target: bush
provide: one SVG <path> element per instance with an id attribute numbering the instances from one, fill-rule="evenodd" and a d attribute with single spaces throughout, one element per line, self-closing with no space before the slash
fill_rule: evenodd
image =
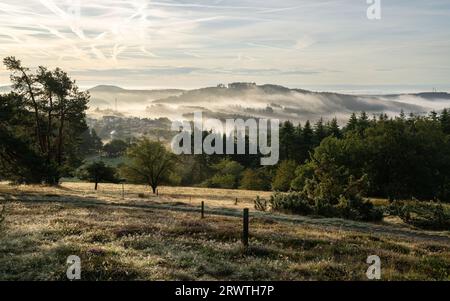
<path id="1" fill-rule="evenodd" d="M 242 172 L 244 168 L 237 162 L 228 159 L 224 159 L 212 167 L 216 172 L 213 177 L 203 182 L 201 186 L 211 188 L 235 189 L 239 187 L 239 183 Z"/>
<path id="2" fill-rule="evenodd" d="M 268 205 L 268 204 L 267 200 L 263 199 L 261 199 L 258 195 L 254 202 L 255 206 L 255 209 L 259 211 L 267 211 Z"/>
<path id="3" fill-rule="evenodd" d="M 292 213 L 304 215 L 308 215 L 314 213 L 313 207 L 308 200 L 304 197 L 302 193 L 296 192 L 287 193 L 283 193 L 275 192 L 271 197 L 269 202 L 273 211 L 276 211 Z"/>
<path id="4" fill-rule="evenodd" d="M 289 191 L 291 187 L 291 183 L 295 178 L 295 173 L 297 166 L 296 161 L 292 161 L 288 160 L 290 161 L 284 161 L 280 163 L 277 170 L 274 178 L 272 184 L 272 190 L 277 191 Z"/>
<path id="5" fill-rule="evenodd" d="M 314 165 L 310 162 L 305 163 L 307 164 L 301 165 L 296 169 L 295 174 L 296 177 L 292 180 L 291 185 L 291 189 L 294 191 L 301 191 L 304 189 L 307 180 L 312 178 L 314 174 Z"/>
<path id="6" fill-rule="evenodd" d="M 234 175 L 230 174 L 217 174 L 212 177 L 209 182 L 208 187 L 213 188 L 233 189 L 236 188 L 236 178 Z"/>
<path id="7" fill-rule="evenodd" d="M 316 215 L 327 217 L 336 217 L 354 220 L 365 221 L 378 221 L 383 219 L 383 212 L 375 207 L 371 202 L 363 198 L 368 183 L 368 179 L 366 175 L 356 178 L 352 176 L 348 169 L 340 167 L 335 164 L 334 160 L 329 158 L 328 154 L 316 150 L 314 160 L 298 168 L 296 172 L 297 176 L 291 185 L 291 189 L 302 189 L 302 192 L 293 192 L 283 195 L 274 195 L 271 201 L 273 210 L 288 211 L 295 213 L 308 215 L 312 213 Z M 330 140 L 329 146 L 334 150 L 338 143 L 334 140 Z"/>
<path id="8" fill-rule="evenodd" d="M 117 183 L 120 181 L 116 175 L 118 171 L 113 167 L 107 165 L 101 161 L 97 162 L 93 162 L 78 171 L 78 176 L 80 179 L 95 183 L 94 189 L 97 190 L 98 186 L 98 183 L 103 183 L 108 182 L 113 183 Z"/>
<path id="9" fill-rule="evenodd" d="M 246 169 L 242 174 L 242 178 L 240 184 L 240 189 L 252 190 L 261 191 L 265 191 L 270 190 L 271 186 L 271 179 L 269 173 L 264 170 L 259 169 L 261 170 Z"/>
<path id="10" fill-rule="evenodd" d="M 110 142 L 105 145 L 104 145 L 103 149 L 105 153 L 108 157 L 118 157 L 124 155 L 125 152 L 129 145 L 124 141 L 116 139 L 115 139 Z"/>
<path id="11" fill-rule="evenodd" d="M 340 215 L 336 207 L 332 205 L 329 201 L 325 199 L 320 198 L 315 200 L 314 207 L 314 214 L 317 215 L 325 217 L 339 217 Z"/>
<path id="12" fill-rule="evenodd" d="M 319 215 L 325 217 L 334 217 L 362 221 L 380 221 L 383 217 L 383 212 L 375 207 L 370 201 L 358 198 L 349 199 L 343 196 L 340 197 L 339 203 L 335 205 L 331 204 L 328 200 L 319 198 L 313 201 L 313 200 L 307 198 L 304 193 L 298 192 L 292 192 L 290 193 L 276 193 L 271 196 L 270 203 L 272 210 L 275 211 L 286 212 L 303 215 Z"/>
<path id="13" fill-rule="evenodd" d="M 429 230 L 450 230 L 450 212 L 443 207 L 442 204 L 437 203 L 427 203 L 416 201 L 405 202 L 395 201 L 387 209 L 390 214 L 399 216 L 404 222 L 418 228 Z"/>
<path id="14" fill-rule="evenodd" d="M 378 221 L 382 220 L 383 216 L 383 211 L 379 209 L 374 207 L 374 206 L 369 200 L 365 200 L 361 198 L 347 199 L 342 196 L 337 206 L 340 216 L 347 219 L 365 221 Z"/>

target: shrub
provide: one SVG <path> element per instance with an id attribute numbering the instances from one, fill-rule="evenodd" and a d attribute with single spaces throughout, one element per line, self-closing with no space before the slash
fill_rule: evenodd
<path id="1" fill-rule="evenodd" d="M 203 182 L 202 186 L 210 188 L 215 188 L 234 189 L 238 188 L 241 175 L 244 168 L 237 162 L 228 159 L 224 159 L 213 166 L 215 173 L 213 177 Z"/>
<path id="2" fill-rule="evenodd" d="M 331 204 L 328 200 L 321 198 L 319 198 L 315 200 L 314 207 L 314 213 L 321 216 L 326 217 L 338 217 L 340 216 L 338 211 L 336 207 Z"/>
<path id="3" fill-rule="evenodd" d="M 337 206 L 340 216 L 347 219 L 365 221 L 380 221 L 383 217 L 383 211 L 379 209 L 374 207 L 374 206 L 369 200 L 365 200 L 357 197 L 352 199 L 348 199 L 342 196 Z"/>
<path id="4" fill-rule="evenodd" d="M 105 153 L 108 157 L 118 157 L 124 155 L 125 152 L 129 145 L 124 141 L 117 139 L 115 139 L 110 142 L 105 145 L 104 145 L 103 149 Z"/>
<path id="5" fill-rule="evenodd" d="M 295 179 L 295 173 L 297 166 L 298 165 L 294 162 L 296 161 L 292 161 L 288 160 L 290 161 L 284 161 L 280 163 L 277 170 L 274 178 L 272 184 L 272 189 L 275 191 L 287 191 L 289 190 L 291 186 L 291 182 Z"/>
<path id="6" fill-rule="evenodd" d="M 304 193 L 294 192 L 289 193 L 276 193 L 271 196 L 270 203 L 272 210 L 275 211 L 286 212 L 303 215 L 319 215 L 325 217 L 335 217 L 361 221 L 380 221 L 383 217 L 383 212 L 375 207 L 370 201 L 355 197 L 351 199 L 341 196 L 338 204 L 334 205 L 329 201 L 325 199 L 318 198 L 315 200 L 308 199 Z"/>
<path id="7" fill-rule="evenodd" d="M 260 170 L 246 169 L 242 174 L 242 178 L 240 184 L 240 189 L 263 191 L 265 191 L 270 190 L 271 186 L 271 179 L 269 174 L 264 170 L 258 169 Z"/>
<path id="8" fill-rule="evenodd" d="M 314 174 L 314 166 L 311 162 L 307 162 L 306 164 L 298 166 L 296 169 L 295 174 L 296 177 L 292 180 L 291 185 L 291 189 L 295 191 L 301 191 L 304 189 L 307 180 L 312 178 Z"/>
<path id="9" fill-rule="evenodd" d="M 302 193 L 296 192 L 287 193 L 283 193 L 275 192 L 271 197 L 269 202 L 273 211 L 288 212 L 297 214 L 306 215 L 314 213 L 313 207 L 310 203 L 304 196 Z"/>
<path id="10" fill-rule="evenodd" d="M 380 221 L 383 217 L 383 212 L 375 207 L 370 201 L 366 200 L 362 197 L 367 187 L 368 179 L 366 175 L 356 178 L 349 173 L 348 169 L 339 167 L 326 155 L 318 151 L 314 162 L 310 162 L 301 167 L 297 171 L 297 177 L 292 183 L 291 189 L 299 189 L 303 188 L 301 192 L 292 192 L 284 195 L 276 194 L 271 199 L 273 210 L 288 211 L 295 213 L 307 215 L 312 213 L 316 215 L 327 217 L 336 217 L 364 221 Z"/>
<path id="11" fill-rule="evenodd" d="M 412 225 L 418 228 L 430 230 L 450 230 L 450 212 L 443 207 L 442 204 L 437 203 L 426 203 L 417 201 L 403 202 L 395 201 L 389 206 L 388 210 L 391 214 L 399 216 L 405 223 Z"/>
<path id="12" fill-rule="evenodd" d="M 78 173 L 78 177 L 83 180 L 86 180 L 95 184 L 94 188 L 96 191 L 98 187 L 98 183 L 110 182 L 111 183 L 118 183 L 119 181 L 116 175 L 117 171 L 115 168 L 107 165 L 102 161 L 93 162 L 81 169 Z"/>
<path id="13" fill-rule="evenodd" d="M 236 178 L 234 175 L 230 174 L 216 174 L 211 178 L 207 187 L 214 188 L 232 189 L 236 188 Z"/>
<path id="14" fill-rule="evenodd" d="M 267 200 L 263 199 L 261 199 L 258 195 L 254 202 L 255 206 L 255 209 L 259 211 L 267 211 L 268 205 L 268 204 Z"/>

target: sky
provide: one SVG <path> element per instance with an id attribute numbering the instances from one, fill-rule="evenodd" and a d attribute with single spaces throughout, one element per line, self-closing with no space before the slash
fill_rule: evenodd
<path id="1" fill-rule="evenodd" d="M 156 1 L 144 0 L 0 0 L 0 57 L 15 56 L 29 67 L 44 66 L 64 68 L 83 88 L 106 83 L 131 88 L 194 88 L 238 81 L 279 84 L 291 87 L 386 86 L 400 86 L 450 89 L 450 0 L 381 0 L 381 20 L 372 20 L 367 17 L 368 0 L 160 0 Z M 9 74 L 2 65 L 0 69 L 0 85 L 9 84 Z"/>

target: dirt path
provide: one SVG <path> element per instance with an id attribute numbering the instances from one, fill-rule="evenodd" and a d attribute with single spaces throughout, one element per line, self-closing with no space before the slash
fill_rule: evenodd
<path id="1" fill-rule="evenodd" d="M 398 227 L 389 225 L 359 222 L 334 218 L 313 218 L 303 216 L 254 211 L 249 214 L 253 218 L 259 218 L 281 222 L 297 224 L 303 224 L 316 227 L 327 230 L 349 230 L 377 236 L 389 235 L 416 241 L 433 241 L 450 245 L 450 235 L 440 232 L 420 231 L 404 227 Z M 17 194 L 6 194 L 4 193 L 0 195 L 0 201 L 28 203 L 57 203 L 63 205 L 69 205 L 79 207 L 101 206 L 124 209 L 165 210 L 180 212 L 191 212 L 200 213 L 200 208 L 184 203 L 178 203 L 172 204 L 160 202 L 155 202 L 143 204 L 137 204 L 132 202 L 142 202 L 142 199 L 128 199 L 124 202 L 107 201 L 97 198 L 74 195 L 54 196 L 41 196 L 41 195 L 21 193 Z M 205 207 L 205 215 L 227 216 L 240 218 L 243 212 L 239 209 L 225 208 L 217 208 Z"/>

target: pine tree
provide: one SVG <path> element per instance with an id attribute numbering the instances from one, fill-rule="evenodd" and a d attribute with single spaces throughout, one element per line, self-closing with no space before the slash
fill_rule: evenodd
<path id="1" fill-rule="evenodd" d="M 358 120 L 355 113 L 352 113 L 347 124 L 345 128 L 345 131 L 353 131 L 357 129 L 358 125 Z"/>
<path id="2" fill-rule="evenodd" d="M 42 161 L 46 162 L 44 167 L 35 167 L 31 170 L 33 181 L 43 172 L 44 176 L 37 182 L 49 184 L 58 184 L 61 177 L 70 174 L 81 162 L 78 150 L 81 136 L 87 129 L 85 113 L 89 99 L 89 93 L 80 91 L 75 81 L 70 78 L 67 73 L 58 68 L 50 70 L 40 65 L 35 72 L 21 65 L 21 61 L 13 57 L 7 57 L 2 62 L 11 73 L 12 91 L 9 96 L 14 98 L 17 103 L 21 103 L 21 108 L 27 112 L 27 121 L 12 127 L 28 133 L 27 142 L 29 147 L 40 159 L 35 162 Z M 29 178 L 22 181 L 29 182 Z"/>
<path id="3" fill-rule="evenodd" d="M 302 134 L 302 138 L 301 159 L 302 162 L 309 158 L 309 152 L 313 149 L 314 145 L 314 133 L 309 120 L 307 120 L 303 128 Z"/>
<path id="4" fill-rule="evenodd" d="M 303 157 L 301 152 L 303 145 L 303 131 L 301 123 L 300 123 L 295 127 L 295 131 L 294 148 L 294 160 L 298 163 L 303 163 Z"/>
<path id="5" fill-rule="evenodd" d="M 434 110 L 430 112 L 429 116 L 431 120 L 436 121 L 438 120 L 437 114 L 438 115 L 436 111 L 435 112 Z"/>
<path id="6" fill-rule="evenodd" d="M 333 118 L 327 125 L 327 130 L 329 134 L 330 135 L 337 138 L 342 138 L 342 134 L 336 118 Z"/>
<path id="7" fill-rule="evenodd" d="M 448 109 L 444 109 L 440 115 L 439 118 L 439 120 L 441 124 L 442 130 L 443 130 L 445 134 L 450 134 L 450 111 L 449 113 Z"/>
<path id="8" fill-rule="evenodd" d="M 314 145 L 317 146 L 319 145 L 324 138 L 328 136 L 326 128 L 323 122 L 323 118 L 320 118 L 317 122 L 314 127 Z"/>
<path id="9" fill-rule="evenodd" d="M 283 160 L 289 160 L 294 158 L 295 148 L 295 128 L 291 121 L 286 121 L 281 125 L 280 132 L 280 144 L 281 148 L 280 157 Z"/>

